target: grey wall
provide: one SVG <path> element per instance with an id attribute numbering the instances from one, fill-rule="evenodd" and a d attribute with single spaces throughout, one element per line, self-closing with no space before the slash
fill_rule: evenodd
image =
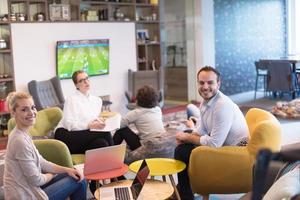
<path id="1" fill-rule="evenodd" d="M 255 72 L 254 61 L 261 58 L 271 58 L 284 56 L 286 51 L 286 37 L 285 0 L 214 0 L 215 37 L 216 59 L 216 68 L 222 73 L 222 82 L 221 89 L 225 94 L 229 95 L 253 90 L 255 81 Z"/>

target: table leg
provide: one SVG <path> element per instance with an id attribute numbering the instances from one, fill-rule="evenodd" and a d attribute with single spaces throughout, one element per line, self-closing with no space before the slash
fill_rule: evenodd
<path id="1" fill-rule="evenodd" d="M 163 174 L 162 178 L 165 183 L 166 181 L 166 176 L 164 175 Z"/>
<path id="2" fill-rule="evenodd" d="M 100 180 L 97 180 L 96 183 L 96 192 L 98 190 L 99 191 L 98 194 L 99 194 L 98 199 L 100 199 Z M 96 196 L 94 193 L 95 197 L 96 197 Z"/>
<path id="3" fill-rule="evenodd" d="M 173 185 L 174 190 L 177 200 L 181 200 L 180 196 L 178 191 L 174 180 L 172 174 L 170 174 L 169 177 L 170 180 L 172 185 Z"/>

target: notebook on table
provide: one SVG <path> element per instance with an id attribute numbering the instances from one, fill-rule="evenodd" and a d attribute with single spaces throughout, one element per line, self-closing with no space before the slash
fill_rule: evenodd
<path id="1" fill-rule="evenodd" d="M 91 129 L 91 131 L 100 132 L 109 132 L 114 131 L 120 128 L 121 122 L 121 116 L 120 114 L 116 114 L 112 116 L 105 119 L 105 127 L 102 129 Z"/>
<path id="2" fill-rule="evenodd" d="M 104 187 L 100 189 L 100 199 L 103 200 L 136 200 L 139 196 L 150 172 L 149 168 L 145 160 L 143 160 L 143 161 L 131 185 L 132 186 L 126 186 L 120 187 L 122 186 L 110 187 Z"/>
<path id="3" fill-rule="evenodd" d="M 117 145 L 105 147 L 89 150 L 86 151 L 85 154 L 84 170 L 83 171 L 85 176 L 88 175 L 92 174 L 120 168 L 124 165 L 124 161 L 126 149 L 126 144 L 119 144 L 121 145 Z"/>

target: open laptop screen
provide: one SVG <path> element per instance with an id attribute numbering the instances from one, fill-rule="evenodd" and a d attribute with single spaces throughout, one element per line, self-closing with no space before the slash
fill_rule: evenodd
<path id="1" fill-rule="evenodd" d="M 134 199 L 138 199 L 137 198 L 140 193 L 147 178 L 150 172 L 150 171 L 147 164 L 145 160 L 143 160 L 143 161 L 134 180 L 133 180 L 132 184 L 130 188 L 131 188 L 132 194 Z"/>

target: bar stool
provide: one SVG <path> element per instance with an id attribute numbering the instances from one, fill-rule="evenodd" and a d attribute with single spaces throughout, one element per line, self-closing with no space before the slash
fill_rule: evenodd
<path id="1" fill-rule="evenodd" d="M 256 93 L 258 89 L 257 86 L 258 88 L 258 81 L 260 77 L 263 79 L 263 88 L 262 88 L 265 94 L 267 90 L 267 79 L 268 73 L 267 66 L 268 68 L 268 63 L 259 61 L 255 61 L 256 75 L 255 87 L 254 98 L 255 101 L 256 97 Z"/>

